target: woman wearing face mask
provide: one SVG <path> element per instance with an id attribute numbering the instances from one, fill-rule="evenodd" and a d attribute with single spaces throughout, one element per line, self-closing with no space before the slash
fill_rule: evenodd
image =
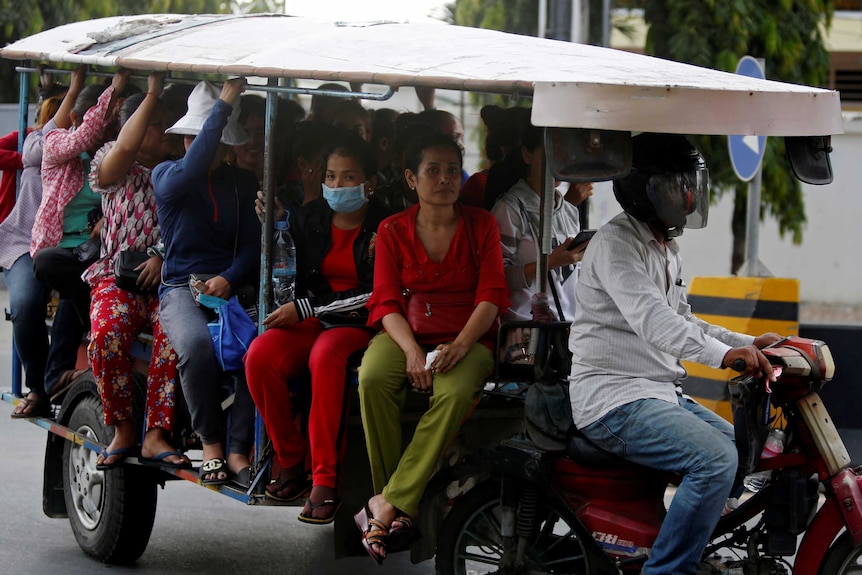
<path id="1" fill-rule="evenodd" d="M 370 145 L 353 133 L 346 132 L 324 153 L 325 167 L 322 198 L 301 206 L 291 229 L 297 248 L 297 300 L 281 306 L 264 319 L 267 331 L 254 340 L 245 358 L 248 385 L 272 441 L 279 470 L 266 490 L 267 497 L 284 502 L 295 501 L 310 493 L 298 520 L 322 525 L 331 522 L 340 504 L 337 494 L 337 467 L 345 446 L 344 425 L 349 397 L 345 392 L 345 371 L 349 355 L 365 348 L 373 334 L 365 325 L 367 314 L 364 304 L 369 299 L 373 286 L 374 248 L 378 224 L 390 214 L 367 198 L 376 184 L 376 159 Z M 307 448 L 293 420 L 287 380 L 311 373 L 312 402 L 309 418 L 309 444 Z M 305 454 L 310 450 L 313 483 L 308 480 Z"/>

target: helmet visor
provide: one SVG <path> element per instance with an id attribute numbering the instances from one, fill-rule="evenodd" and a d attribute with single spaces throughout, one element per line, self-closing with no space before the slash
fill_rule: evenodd
<path id="1" fill-rule="evenodd" d="M 669 228 L 683 228 L 696 229 L 705 227 L 707 223 L 709 200 L 709 183 L 708 170 L 704 168 L 698 168 L 683 173 L 659 174 L 651 176 L 647 184 L 647 195 L 654 208 L 659 219 Z"/>

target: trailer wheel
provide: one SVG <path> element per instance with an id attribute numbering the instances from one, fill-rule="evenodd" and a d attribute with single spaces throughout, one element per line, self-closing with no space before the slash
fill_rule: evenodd
<path id="1" fill-rule="evenodd" d="M 71 441 L 66 441 L 63 451 L 64 496 L 71 528 L 81 549 L 100 560 L 112 564 L 125 564 L 133 562 L 141 556 L 148 543 L 154 522 L 157 499 L 157 484 L 149 470 L 129 465 L 106 471 L 96 470 L 97 453 Z M 107 445 L 112 435 L 104 423 L 101 401 L 96 393 L 87 393 L 77 401 L 69 418 L 68 427 L 90 439 Z M 89 373 L 90 381 L 80 381 L 76 386 L 91 386 L 95 392 L 95 385 Z"/>

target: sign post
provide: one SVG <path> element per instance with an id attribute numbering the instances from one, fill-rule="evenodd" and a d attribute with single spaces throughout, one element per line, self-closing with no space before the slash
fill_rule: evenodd
<path id="1" fill-rule="evenodd" d="M 761 166 L 766 144 L 766 137 L 754 135 L 730 135 L 728 139 L 729 152 L 735 174 L 744 182 L 749 182 L 745 253 L 745 260 L 738 274 L 742 276 L 757 277 L 768 277 L 772 275 L 758 257 L 760 216 L 761 185 L 762 179 Z M 755 78 L 765 79 L 762 63 L 751 56 L 742 56 L 735 73 Z"/>

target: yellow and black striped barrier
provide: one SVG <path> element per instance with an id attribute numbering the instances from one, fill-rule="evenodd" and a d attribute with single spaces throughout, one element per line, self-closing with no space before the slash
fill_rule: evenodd
<path id="1" fill-rule="evenodd" d="M 799 280 L 786 278 L 726 277 L 694 277 L 691 282 L 688 297 L 693 313 L 704 321 L 738 332 L 757 335 L 767 332 L 774 332 L 784 336 L 799 334 Z M 691 362 L 682 362 L 689 375 L 683 383 L 684 392 L 696 398 L 700 403 L 732 422 L 729 391 L 726 383 L 737 374 L 731 370 L 715 369 Z"/>

